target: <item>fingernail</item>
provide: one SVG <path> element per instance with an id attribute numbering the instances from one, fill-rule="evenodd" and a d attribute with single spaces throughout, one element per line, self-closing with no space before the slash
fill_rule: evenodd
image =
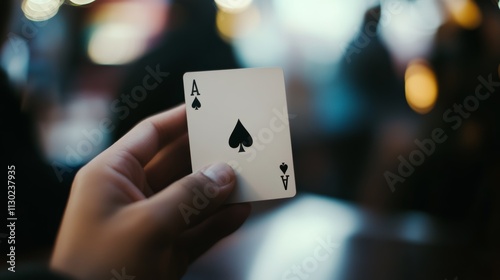
<path id="1" fill-rule="evenodd" d="M 230 166 L 224 163 L 217 163 L 210 166 L 204 170 L 202 170 L 202 173 L 213 181 L 220 186 L 223 186 L 229 183 L 231 179 L 232 169 Z"/>

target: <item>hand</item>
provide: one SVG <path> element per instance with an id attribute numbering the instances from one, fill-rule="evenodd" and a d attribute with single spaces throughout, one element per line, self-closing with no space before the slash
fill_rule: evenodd
<path id="1" fill-rule="evenodd" d="M 116 143 L 96 157 L 79 171 L 75 178 L 52 258 L 51 267 L 55 270 L 82 280 L 112 279 L 111 270 L 121 272 L 124 267 L 127 275 L 134 275 L 139 279 L 178 279 L 185 273 L 187 266 L 222 238 L 236 230 L 248 216 L 250 211 L 250 204 L 222 205 L 235 187 L 235 175 L 231 167 L 221 163 L 213 165 L 177 180 L 189 171 L 189 151 L 187 139 L 185 105 L 144 120 Z"/>

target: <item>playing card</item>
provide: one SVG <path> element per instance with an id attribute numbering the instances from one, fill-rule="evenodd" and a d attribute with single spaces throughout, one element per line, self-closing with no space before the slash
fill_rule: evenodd
<path id="1" fill-rule="evenodd" d="M 237 186 L 229 199 L 229 203 L 274 199 L 292 197 L 296 194 L 296 188 L 288 116 L 284 78 L 282 69 L 277 68 L 259 68 L 196 72 L 188 72 L 183 77 L 188 125 L 188 131 L 193 172 L 209 164 L 220 161 L 225 162 L 232 166 L 237 176 Z"/>

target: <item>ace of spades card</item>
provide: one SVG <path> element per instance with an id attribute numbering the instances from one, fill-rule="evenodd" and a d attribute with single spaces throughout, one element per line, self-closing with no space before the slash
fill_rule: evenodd
<path id="1" fill-rule="evenodd" d="M 253 68 L 249 69 L 221 70 L 185 73 L 183 78 L 188 125 L 188 132 L 193 172 L 209 164 L 220 161 L 228 163 L 235 171 L 237 178 L 236 188 L 227 203 L 235 203 L 293 197 L 296 193 L 296 189 L 285 87 L 283 72 L 280 68 Z"/>

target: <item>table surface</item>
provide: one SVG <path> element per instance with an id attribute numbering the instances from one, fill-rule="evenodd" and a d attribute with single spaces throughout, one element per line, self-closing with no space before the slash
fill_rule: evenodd
<path id="1" fill-rule="evenodd" d="M 457 227 L 451 228 L 422 213 L 412 212 L 394 215 L 381 215 L 339 200 L 310 194 L 302 194 L 292 199 L 259 203 L 255 204 L 249 220 L 236 232 L 219 243 L 192 265 L 183 279 L 236 279 L 240 280 L 291 279 L 421 279 L 453 280 L 457 279 L 492 279 L 488 264 L 488 258 L 467 246 L 467 235 Z"/>

